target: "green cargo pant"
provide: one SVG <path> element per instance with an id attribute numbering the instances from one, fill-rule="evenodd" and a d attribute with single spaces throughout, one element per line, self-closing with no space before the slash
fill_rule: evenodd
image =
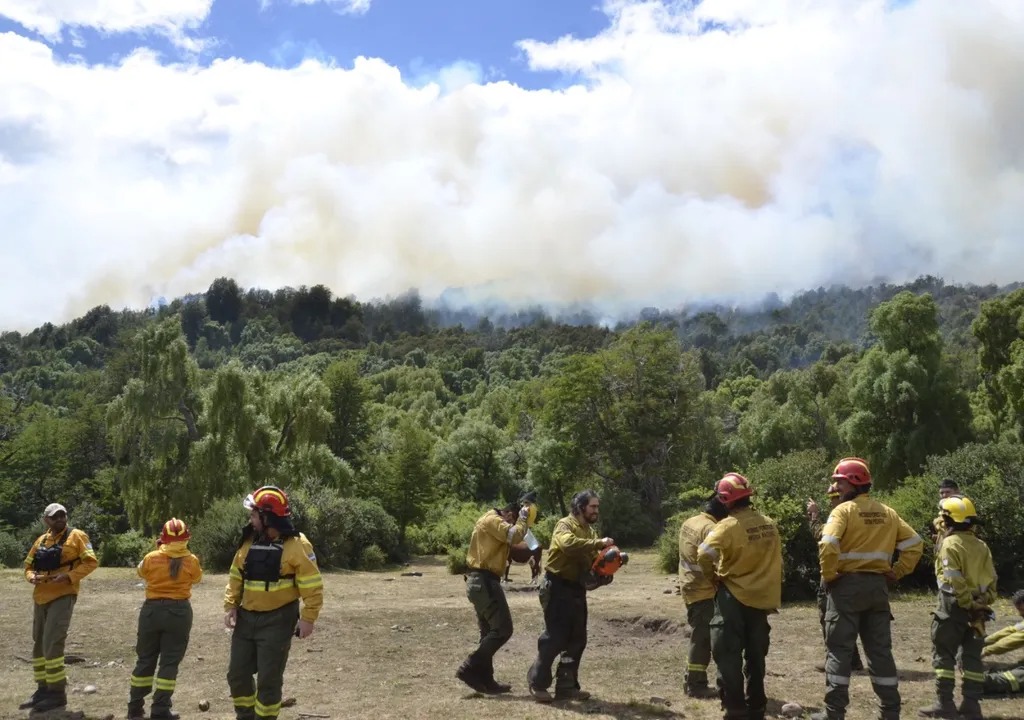
<path id="1" fill-rule="evenodd" d="M 710 626 L 710 622 L 715 612 L 715 604 L 714 599 L 707 599 L 687 604 L 687 623 L 691 631 L 688 649 L 687 666 L 685 676 L 685 684 L 687 688 L 700 688 L 708 686 L 707 670 L 712 656 Z"/>
<path id="2" fill-rule="evenodd" d="M 961 655 L 962 679 L 962 694 L 965 699 L 980 700 L 983 694 L 985 678 L 984 667 L 981 657 L 984 641 L 970 625 L 967 612 L 958 606 L 954 598 L 940 591 L 938 607 L 934 612 L 931 633 L 933 644 L 933 665 L 936 675 L 936 691 L 938 699 L 952 702 L 954 698 L 957 658 Z"/>
<path id="3" fill-rule="evenodd" d="M 170 716 L 179 665 L 188 647 L 193 619 L 192 607 L 188 600 L 152 599 L 145 601 L 139 614 L 136 645 L 137 661 L 130 680 L 129 715 L 143 715 L 145 697 L 155 688 L 152 704 L 152 717 L 157 718 Z"/>
<path id="4" fill-rule="evenodd" d="M 1024 664 L 1005 671 L 989 671 L 984 674 L 984 693 L 992 695 L 1013 694 L 1022 692 L 1024 685 Z"/>
<path id="5" fill-rule="evenodd" d="M 538 595 L 543 611 L 545 628 L 537 642 L 538 654 L 527 675 L 528 687 L 546 691 L 552 684 L 551 666 L 557 656 L 559 660 L 554 679 L 556 698 L 570 695 L 579 689 L 579 667 L 587 642 L 588 607 L 585 587 L 578 582 L 565 580 L 550 572 L 546 572 L 539 585 Z"/>
<path id="6" fill-rule="evenodd" d="M 825 622 L 825 615 L 827 611 L 828 597 L 829 596 L 823 582 L 819 582 L 817 592 L 817 604 L 819 612 L 819 621 L 822 633 L 823 639 L 827 641 Z M 854 649 L 854 653 L 851 665 L 853 670 L 858 671 L 863 669 L 863 662 L 855 642 Z"/>
<path id="7" fill-rule="evenodd" d="M 480 633 L 479 647 L 468 658 L 467 665 L 485 678 L 494 679 L 493 658 L 500 648 L 506 644 L 513 634 L 513 622 L 509 607 L 498 576 L 485 571 L 474 570 L 469 572 L 466 579 L 466 588 L 467 596 L 475 609 Z"/>
<path id="8" fill-rule="evenodd" d="M 896 667 L 892 652 L 890 624 L 893 618 L 890 611 L 888 587 L 884 576 L 876 574 L 853 573 L 840 576 L 830 585 L 826 618 L 826 644 L 827 648 L 825 705 L 829 720 L 842 720 L 849 704 L 849 689 L 852 659 L 858 634 L 861 640 L 873 689 L 879 700 L 882 720 L 894 720 L 899 718 L 901 704 Z"/>
<path id="9" fill-rule="evenodd" d="M 41 689 L 44 685 L 51 691 L 61 692 L 66 690 L 66 675 L 64 657 L 65 645 L 75 605 L 77 601 L 77 595 L 65 595 L 42 605 L 38 604 L 34 605 L 33 621 L 33 673 L 37 686 Z"/>
<path id="10" fill-rule="evenodd" d="M 768 622 L 768 611 L 749 607 L 738 601 L 725 585 L 720 585 L 714 603 L 714 615 L 709 623 L 712 652 L 717 669 L 717 680 L 726 720 L 763 720 L 766 711 L 767 701 L 764 686 L 766 667 L 765 661 L 770 645 L 770 626 Z M 746 677 L 746 690 L 744 693 L 744 677 Z"/>
<path id="11" fill-rule="evenodd" d="M 299 617 L 299 603 L 297 600 L 276 610 L 258 613 L 239 608 L 231 642 L 227 677 L 237 720 L 266 720 L 278 717 L 281 707 L 283 679 L 293 636 Z"/>

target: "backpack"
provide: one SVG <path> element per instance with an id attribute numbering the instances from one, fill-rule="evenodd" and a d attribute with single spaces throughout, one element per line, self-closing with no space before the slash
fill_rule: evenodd
<path id="1" fill-rule="evenodd" d="M 66 526 L 65 529 L 54 545 L 47 547 L 43 547 L 41 542 L 33 558 L 33 563 L 32 567 L 35 572 L 48 572 L 56 570 L 65 565 L 72 567 L 78 562 L 78 557 L 68 562 L 62 562 L 62 556 L 64 544 L 72 531 L 71 527 Z"/>

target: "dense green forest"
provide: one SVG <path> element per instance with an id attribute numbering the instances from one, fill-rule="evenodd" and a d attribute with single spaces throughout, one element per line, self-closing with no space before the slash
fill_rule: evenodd
<path id="1" fill-rule="evenodd" d="M 1024 289 L 955 285 L 928 276 L 906 286 L 819 288 L 784 303 L 773 297 L 755 309 L 708 307 L 679 312 L 645 309 L 634 321 L 607 328 L 585 309 L 554 317 L 541 309 L 513 313 L 425 307 L 416 294 L 367 303 L 335 296 L 324 286 L 249 291 L 222 277 L 203 293 L 142 311 L 120 311 L 101 305 L 68 324 L 0 334 L 0 561 L 17 566 L 39 528 L 39 511 L 52 500 L 68 505 L 72 524 L 89 532 L 104 564 L 128 564 L 150 548 L 154 532 L 172 514 L 194 525 L 193 547 L 211 569 L 225 566 L 245 517 L 240 498 L 262 483 L 286 487 L 324 566 L 374 569 L 412 553 L 450 553 L 455 567 L 480 508 L 534 488 L 541 498 L 543 539 L 575 490 L 590 486 L 602 493 L 602 531 L 626 546 L 650 546 L 661 538 L 666 565 L 671 566 L 676 522 L 699 505 L 721 473 L 739 469 L 755 483 L 758 504 L 778 521 L 786 538 L 788 597 L 809 591 L 816 576 L 816 551 L 802 514 L 807 497 L 821 498 L 833 463 L 845 454 L 869 459 L 879 493 L 920 530 L 934 517 L 939 478 L 952 477 L 977 501 L 1005 591 L 1022 580 L 1024 515 Z M 916 577 L 927 583 L 927 560 Z"/>

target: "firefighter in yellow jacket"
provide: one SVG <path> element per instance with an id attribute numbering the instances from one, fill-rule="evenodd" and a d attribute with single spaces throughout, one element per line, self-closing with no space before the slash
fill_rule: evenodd
<path id="1" fill-rule="evenodd" d="M 985 680 L 982 653 L 984 642 L 984 623 L 996 598 L 997 579 L 990 549 L 971 530 L 979 522 L 974 505 L 969 498 L 958 496 L 941 500 L 939 506 L 944 525 L 944 535 L 935 563 L 938 586 L 938 603 L 932 624 L 933 660 L 936 676 L 936 704 L 920 711 L 922 717 L 974 720 L 982 720 L 980 704 Z M 959 656 L 962 670 L 962 702 L 959 708 L 955 705 L 954 696 L 957 660 Z"/>
<path id="2" fill-rule="evenodd" d="M 728 510 L 729 515 L 717 524 L 698 548 L 698 563 L 705 577 L 714 579 L 716 586 L 714 615 L 710 623 L 712 650 L 717 670 L 717 681 L 726 720 L 764 720 L 767 707 L 767 699 L 764 686 L 765 661 L 770 645 L 770 629 L 768 615 L 777 611 L 781 604 L 782 578 L 781 541 L 776 524 L 751 506 L 753 490 L 746 478 L 738 473 L 728 473 L 717 484 L 715 496 Z"/>
<path id="3" fill-rule="evenodd" d="M 82 530 L 69 528 L 66 508 L 58 503 L 52 503 L 45 508 L 42 519 L 48 530 L 34 542 L 24 562 L 26 580 L 33 585 L 34 614 L 33 619 L 33 672 L 37 687 L 32 696 L 18 707 L 43 712 L 65 708 L 67 703 L 64 651 L 67 636 L 82 579 L 96 569 L 98 563 L 88 536 Z"/>
<path id="4" fill-rule="evenodd" d="M 544 574 L 538 593 L 544 616 L 544 630 L 538 641 L 538 654 L 527 675 L 529 691 L 536 701 L 545 703 L 554 700 L 587 700 L 591 695 L 580 688 L 578 676 L 581 659 L 587 643 L 587 622 L 588 614 L 586 577 L 599 551 L 615 543 L 610 537 L 599 538 L 594 527 L 599 518 L 600 499 L 594 490 L 579 491 L 571 500 L 571 514 L 557 521 L 553 532 Z M 555 697 L 548 691 L 552 681 L 551 666 L 557 656 L 559 661 L 555 675 Z"/>
<path id="5" fill-rule="evenodd" d="M 263 486 L 245 499 L 244 505 L 250 512 L 250 520 L 231 566 L 225 597 L 225 625 L 233 630 L 227 678 L 237 720 L 265 720 L 278 717 L 281 707 L 283 677 L 293 637 L 306 638 L 311 634 L 323 603 L 323 583 L 312 546 L 306 538 L 292 526 L 288 499 L 283 491 L 273 486 Z M 258 674 L 259 686 L 253 680 Z"/>
<path id="6" fill-rule="evenodd" d="M 456 676 L 474 690 L 488 694 L 505 693 L 511 691 L 511 685 L 495 682 L 493 659 L 498 650 L 507 643 L 513 633 L 512 617 L 501 584 L 501 576 L 507 564 L 510 546 L 521 541 L 526 534 L 530 508 L 528 504 L 511 503 L 503 508 L 489 510 L 477 522 L 472 533 L 466 560 L 468 568 L 466 576 L 467 596 L 474 608 L 477 617 L 480 636 L 478 647 L 458 668 Z"/>
<path id="7" fill-rule="evenodd" d="M 899 718 L 901 706 L 897 672 L 891 646 L 891 620 L 888 584 L 896 582 L 915 568 L 923 552 L 922 538 L 892 509 L 870 497 L 871 477 L 867 463 L 859 458 L 843 458 L 836 467 L 831 478 L 837 483 L 843 501 L 833 509 L 825 525 L 819 547 L 821 576 L 827 587 L 826 636 L 827 649 L 825 711 L 813 714 L 811 720 L 843 720 L 849 701 L 851 663 L 858 634 L 862 642 L 872 686 L 881 706 L 880 720 L 895 720 Z M 892 558 L 898 549 L 899 561 L 893 567 Z"/>
<path id="8" fill-rule="evenodd" d="M 172 712 L 172 696 L 175 689 L 179 665 L 188 647 L 193 617 L 190 601 L 192 586 L 201 581 L 202 571 L 199 559 L 188 550 L 189 529 L 183 521 L 173 518 L 164 523 L 156 550 L 147 554 L 137 567 L 137 574 L 146 584 L 146 599 L 139 614 L 136 649 L 137 662 L 131 677 L 127 718 L 131 720 L 145 720 L 145 697 L 155 688 L 149 720 L 176 720 L 179 716 Z"/>
<path id="9" fill-rule="evenodd" d="M 687 617 L 687 623 L 691 630 L 684 684 L 684 691 L 687 696 L 700 699 L 719 697 L 718 691 L 709 687 L 707 672 L 712 655 L 710 631 L 710 622 L 714 614 L 715 588 L 711 579 L 706 577 L 698 564 L 698 548 L 719 521 L 728 515 L 728 510 L 716 496 L 707 502 L 702 512 L 681 523 L 678 539 L 679 549 L 679 576 Z"/>
<path id="10" fill-rule="evenodd" d="M 1018 665 L 1006 670 L 990 670 L 985 673 L 984 694 L 991 695 L 1014 694 L 1024 692 L 1024 663 L 1018 663 Z M 982 656 L 987 657 L 1013 651 L 1024 647 L 1024 620 L 1022 620 L 987 636 L 984 641 Z M 1024 618 L 1024 590 L 1019 590 L 1013 596 L 1011 600 L 1019 616 Z"/>

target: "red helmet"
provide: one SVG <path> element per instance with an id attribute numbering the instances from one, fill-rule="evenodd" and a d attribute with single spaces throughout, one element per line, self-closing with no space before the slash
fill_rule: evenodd
<path id="1" fill-rule="evenodd" d="M 858 486 L 862 486 L 872 484 L 871 475 L 865 460 L 854 457 L 842 459 L 836 466 L 832 476 L 833 479 L 844 479 L 853 485 Z"/>
<path id="2" fill-rule="evenodd" d="M 160 544 L 167 544 L 176 542 L 187 541 L 190 537 L 190 532 L 185 522 L 176 518 L 172 518 L 166 522 L 163 526 L 159 541 Z"/>
<path id="3" fill-rule="evenodd" d="M 716 494 L 719 500 L 727 506 L 741 499 L 752 495 L 753 491 L 747 479 L 742 475 L 738 473 L 727 473 L 716 485 Z"/>
<path id="4" fill-rule="evenodd" d="M 249 510 L 255 509 L 261 512 L 268 512 L 279 517 L 290 517 L 290 510 L 287 496 L 281 489 L 274 486 L 263 486 L 247 497 L 243 504 Z"/>

